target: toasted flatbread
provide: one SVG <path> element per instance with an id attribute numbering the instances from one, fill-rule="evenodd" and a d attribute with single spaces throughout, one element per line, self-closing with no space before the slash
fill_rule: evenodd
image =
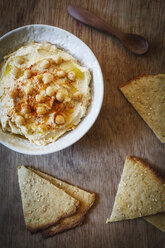
<path id="1" fill-rule="evenodd" d="M 120 87 L 120 89 L 129 102 L 132 104 L 135 109 L 150 127 L 158 138 L 159 138 L 162 143 L 165 143 L 165 74 L 159 74 L 155 75 L 149 75 L 140 77 L 128 82 L 123 86 Z"/>
<path id="2" fill-rule="evenodd" d="M 66 192 L 52 184 L 35 173 L 31 170 L 21 165 L 18 169 L 18 177 L 23 207 L 25 222 L 27 229 L 32 232 L 36 232 L 40 230 L 44 229 L 58 222 L 61 218 L 69 216 L 76 212 L 79 205 L 79 201 L 70 196 Z"/>
<path id="3" fill-rule="evenodd" d="M 138 218 L 138 217 L 152 215 L 156 214 L 160 212 L 165 212 L 165 182 L 159 177 L 157 175 L 148 165 L 138 158 L 134 157 L 127 156 L 118 189 L 115 199 L 115 201 L 111 215 L 109 219 L 107 219 L 107 223 L 110 222 L 120 221 L 122 220 Z"/>
<path id="4" fill-rule="evenodd" d="M 84 217 L 87 212 L 92 206 L 94 203 L 95 199 L 95 195 L 94 193 L 90 193 L 77 187 L 65 182 L 55 178 L 49 175 L 33 169 L 32 170 L 40 176 L 49 181 L 56 186 L 63 190 L 68 194 L 75 198 L 76 199 L 80 202 L 80 206 L 77 212 L 73 215 L 69 217 L 63 219 L 58 223 L 54 226 L 52 226 L 46 230 L 45 229 L 42 233 L 43 237 L 47 238 L 48 237 L 53 236 L 58 233 L 68 230 L 75 227 L 83 222 L 84 218 Z"/>
<path id="5" fill-rule="evenodd" d="M 160 213 L 162 214 L 159 214 L 151 216 L 144 217 L 144 219 L 159 229 L 163 232 L 165 232 L 165 213 Z"/>

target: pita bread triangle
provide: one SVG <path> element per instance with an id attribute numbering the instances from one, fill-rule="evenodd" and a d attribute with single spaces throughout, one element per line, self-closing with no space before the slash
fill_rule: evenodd
<path id="1" fill-rule="evenodd" d="M 79 225 L 83 222 L 85 214 L 87 213 L 87 211 L 91 208 L 94 203 L 95 199 L 95 194 L 86 191 L 63 181 L 53 177 L 47 174 L 31 168 L 29 168 L 33 171 L 56 186 L 63 190 L 68 194 L 76 199 L 80 202 L 80 206 L 75 214 L 71 216 L 61 219 L 57 224 L 50 227 L 42 232 L 43 237 L 46 238 L 52 236 L 56 234 L 70 229 L 75 227 Z"/>
<path id="2" fill-rule="evenodd" d="M 162 143 L 165 143 L 165 99 L 164 101 L 165 93 L 165 74 L 158 74 L 156 75 L 150 75 L 142 76 L 130 81 L 124 85 L 120 87 L 120 89 L 124 95 L 131 104 L 144 120 L 150 127 Z"/>
<path id="3" fill-rule="evenodd" d="M 119 185 L 111 215 L 109 219 L 107 219 L 107 223 L 110 222 L 120 221 L 122 220 L 138 218 L 138 217 L 152 215 L 156 214 L 160 212 L 165 212 L 165 182 L 160 178 L 157 175 L 148 165 L 138 158 L 134 157 L 127 156 Z"/>
<path id="4" fill-rule="evenodd" d="M 32 232 L 36 232 L 43 229 L 47 228 L 52 225 L 58 222 L 61 218 L 69 216 L 76 212 L 79 205 L 79 201 L 78 201 L 69 195 L 61 189 L 52 184 L 48 181 L 38 175 L 31 170 L 21 165 L 18 169 L 18 177 L 21 194 L 24 215 L 26 227 Z"/>

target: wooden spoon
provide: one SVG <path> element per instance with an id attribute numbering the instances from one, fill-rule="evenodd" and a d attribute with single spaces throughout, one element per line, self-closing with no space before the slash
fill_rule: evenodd
<path id="1" fill-rule="evenodd" d="M 124 45 L 126 47 L 132 52 L 140 55 L 145 53 L 148 51 L 149 47 L 147 40 L 142 37 L 142 36 L 134 34 L 125 33 L 116 28 L 115 28 L 108 24 L 103 20 L 98 17 L 94 14 L 85 9 L 73 5 L 69 5 L 68 8 L 68 10 L 69 14 L 77 20 L 83 23 L 93 27 L 104 32 L 108 33 L 113 35 L 121 41 Z"/>

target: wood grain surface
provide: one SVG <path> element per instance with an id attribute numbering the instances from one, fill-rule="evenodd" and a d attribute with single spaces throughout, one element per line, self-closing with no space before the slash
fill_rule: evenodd
<path id="1" fill-rule="evenodd" d="M 50 155 L 38 156 L 30 156 L 13 152 L 0 144 L 0 247 L 5 248 L 55 248 L 69 248 L 76 247 L 83 248 L 87 247 L 94 248 L 106 247 L 119 248 L 165 248 L 165 235 L 153 226 L 141 219 L 110 224 L 105 224 L 106 218 L 110 215 L 126 155 L 135 155 L 148 161 L 165 175 L 165 145 L 161 144 L 151 130 L 126 100 L 118 89 L 119 85 L 139 75 L 151 73 L 165 73 L 164 55 L 165 51 L 164 27 L 165 21 L 165 1 L 157 0 L 85 0 L 81 1 L 53 0 L 0 0 L 0 36 L 11 30 L 24 25 L 38 23 L 53 25 L 67 30 L 82 39 L 92 50 L 97 57 L 103 71 L 105 86 L 105 95 L 102 110 L 96 122 L 89 132 L 79 142 L 64 150 Z M 97 193 L 96 205 L 92 208 L 83 225 L 74 229 L 46 240 L 42 239 L 40 234 L 32 235 L 25 229 L 20 194 L 17 177 L 17 168 L 18 164 L 30 165 L 88 190 Z M 76 4 L 94 12 L 108 22 L 125 31 L 140 34 L 147 38 L 150 44 L 150 51 L 144 56 L 135 56 L 123 47 L 118 40 L 105 34 L 76 22 L 67 14 L 67 5 Z"/>

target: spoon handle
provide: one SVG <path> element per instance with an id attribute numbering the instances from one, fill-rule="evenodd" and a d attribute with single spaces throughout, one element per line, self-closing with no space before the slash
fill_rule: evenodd
<path id="1" fill-rule="evenodd" d="M 71 16 L 77 20 L 83 23 L 93 27 L 100 30 L 104 32 L 106 32 L 115 36 L 120 39 L 121 35 L 122 37 L 122 32 L 116 28 L 113 27 L 105 22 L 105 21 L 98 17 L 94 14 L 87 10 L 83 8 L 78 7 L 73 5 L 69 5 L 68 7 L 68 11 Z"/>

